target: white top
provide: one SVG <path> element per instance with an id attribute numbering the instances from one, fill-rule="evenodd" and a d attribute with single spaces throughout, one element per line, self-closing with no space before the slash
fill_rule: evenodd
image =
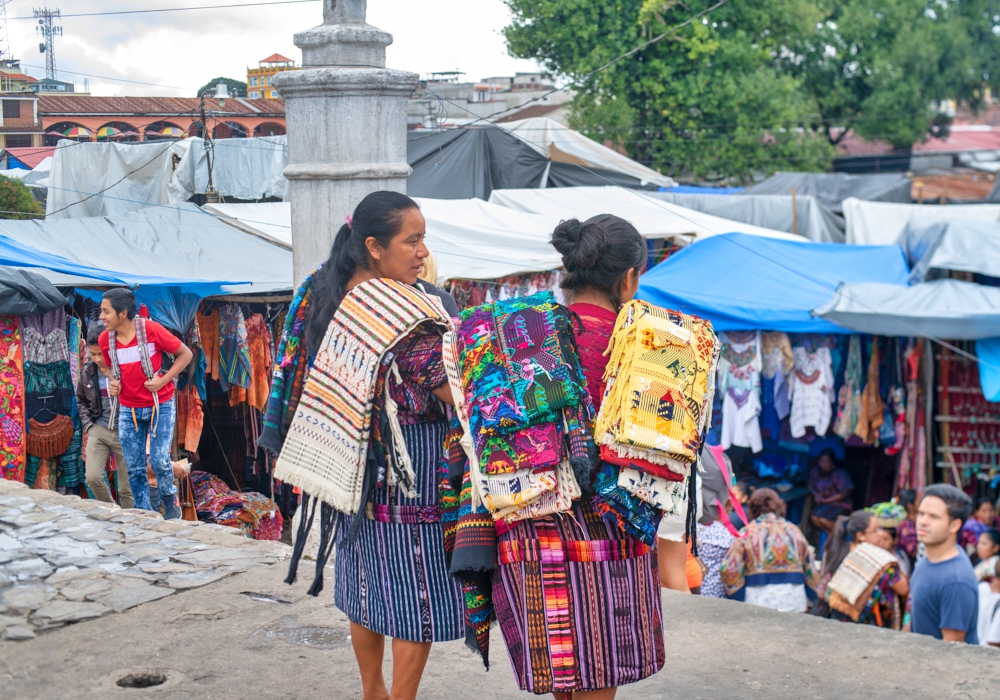
<path id="1" fill-rule="evenodd" d="M 790 428 L 792 436 L 797 438 L 805 435 L 806 427 L 813 426 L 817 435 L 826 434 L 832 415 L 832 404 L 835 399 L 833 387 L 832 359 L 828 348 L 821 347 L 811 354 L 802 346 L 792 348 L 796 366 L 788 379 L 789 397 L 791 401 Z"/>
<path id="2" fill-rule="evenodd" d="M 978 633 L 979 645 L 988 646 L 992 643 L 1000 645 L 1000 609 L 998 605 L 1000 601 L 1000 593 L 994 593 L 987 582 L 979 582 L 979 606 Z M 998 611 L 994 616 L 994 610 Z"/>

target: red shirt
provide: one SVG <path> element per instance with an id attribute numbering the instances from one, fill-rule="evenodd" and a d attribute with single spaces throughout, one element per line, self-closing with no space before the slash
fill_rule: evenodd
<path id="1" fill-rule="evenodd" d="M 582 322 L 584 330 L 575 334 L 581 358 L 581 363 L 595 410 L 599 410 L 602 404 L 605 385 L 603 377 L 609 358 L 603 354 L 608 347 L 617 319 L 617 313 L 595 305 L 583 303 L 569 305 L 569 309 L 577 314 Z M 579 330 L 574 323 L 574 332 Z"/>
<path id="2" fill-rule="evenodd" d="M 141 358 L 136 336 L 130 343 L 117 342 L 117 358 L 121 373 L 121 388 L 119 396 L 120 406 L 130 408 L 144 408 L 154 406 L 151 392 L 144 386 L 147 379 L 142 369 Z M 150 360 L 154 373 L 159 373 L 162 366 L 162 353 L 176 354 L 182 345 L 181 341 L 166 330 L 162 325 L 147 319 L 145 325 Z M 108 331 L 104 331 L 99 338 L 99 342 L 105 362 L 111 367 L 109 348 Z M 161 404 L 172 399 L 174 394 L 174 382 L 169 382 L 157 393 Z"/>

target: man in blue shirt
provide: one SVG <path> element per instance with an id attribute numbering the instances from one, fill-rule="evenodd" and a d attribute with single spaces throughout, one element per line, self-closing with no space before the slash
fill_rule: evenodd
<path id="1" fill-rule="evenodd" d="M 970 559 L 956 543 L 964 521 L 971 515 L 972 501 L 967 495 L 955 487 L 947 484 L 935 484 L 926 489 L 918 510 L 916 525 L 918 541 L 925 545 L 927 555 L 917 564 L 911 580 L 911 630 L 916 633 L 929 635 L 945 641 L 978 644 L 977 632 L 978 616 L 978 584 Z"/>

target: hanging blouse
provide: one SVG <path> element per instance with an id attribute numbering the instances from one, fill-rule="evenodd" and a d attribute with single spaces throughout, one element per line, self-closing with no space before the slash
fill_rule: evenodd
<path id="1" fill-rule="evenodd" d="M 798 438 L 805 435 L 806 427 L 813 427 L 817 435 L 822 436 L 827 432 L 832 416 L 832 408 L 834 380 L 832 370 L 832 361 L 829 348 L 820 346 L 813 353 L 809 353 L 805 347 L 794 347 L 793 352 L 795 360 L 795 368 L 789 379 L 789 394 L 791 402 L 790 427 L 792 436 Z"/>
<path id="2" fill-rule="evenodd" d="M 722 446 L 727 449 L 733 445 L 750 448 L 755 452 L 761 451 L 763 447 L 758 416 L 761 412 L 760 389 L 760 378 L 762 367 L 760 331 L 730 332 L 718 334 L 723 345 L 719 362 L 717 391 L 723 394 Z"/>

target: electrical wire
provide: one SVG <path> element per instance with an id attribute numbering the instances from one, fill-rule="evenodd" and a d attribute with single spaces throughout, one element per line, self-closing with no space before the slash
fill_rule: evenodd
<path id="1" fill-rule="evenodd" d="M 59 19 L 86 17 L 160 13 L 220 9 L 241 8 L 280 5 L 297 4 L 320 1 L 318 0 L 269 0 L 262 2 L 257 2 L 185 7 L 112 11 L 85 13 L 60 14 Z M 9 17 L 9 20 L 34 20 L 38 17 L 30 16 Z"/>

